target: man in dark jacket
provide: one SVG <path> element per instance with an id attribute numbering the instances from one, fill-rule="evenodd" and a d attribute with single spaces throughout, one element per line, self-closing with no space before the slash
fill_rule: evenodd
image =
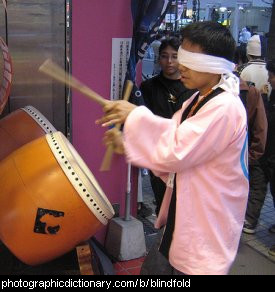
<path id="1" fill-rule="evenodd" d="M 248 151 L 249 173 L 249 193 L 245 221 L 243 229 L 243 232 L 250 234 L 255 233 L 255 229 L 259 218 L 261 209 L 265 199 L 267 188 L 264 169 L 260 162 L 260 159 L 263 155 L 265 151 L 267 132 L 268 127 L 265 109 L 262 97 L 260 93 L 252 83 L 246 82 L 240 79 L 240 97 L 247 111 L 248 129 Z"/>
<path id="2" fill-rule="evenodd" d="M 171 118 L 175 112 L 181 108 L 183 102 L 189 98 L 196 91 L 186 89 L 180 79 L 180 74 L 178 70 L 177 52 L 181 42 L 176 38 L 162 40 L 159 50 L 159 62 L 161 69 L 160 74 L 152 78 L 142 82 L 140 87 L 144 100 L 145 105 L 155 114 L 165 118 Z M 166 186 L 164 182 L 158 177 L 156 177 L 150 170 L 150 175 L 151 185 L 155 196 L 156 206 L 156 214 L 160 213 L 159 212 Z"/>

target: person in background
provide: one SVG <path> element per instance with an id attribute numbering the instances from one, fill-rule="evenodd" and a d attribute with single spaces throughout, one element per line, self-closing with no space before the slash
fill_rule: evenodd
<path id="1" fill-rule="evenodd" d="M 234 67 L 232 60 L 234 55 L 235 41 L 227 28 L 216 22 L 196 22 L 185 27 L 182 31 L 183 41 L 178 52 L 178 57 L 181 80 L 186 88 L 199 90 L 183 104 L 182 109 L 175 113 L 171 120 L 155 115 L 145 106 L 137 106 L 125 101 L 109 101 L 104 107 L 104 116 L 95 122 L 105 127 L 118 123 L 124 123 L 123 134 L 115 128 L 106 132 L 104 140 L 107 145 L 113 144 L 116 151 L 125 151 L 127 160 L 133 164 L 151 169 L 166 181 L 167 188 L 155 227 L 166 226 L 159 251 L 169 260 L 171 267 L 170 274 L 227 274 L 237 252 L 244 219 L 248 193 L 248 175 L 246 163 L 247 157 L 247 128 L 246 113 L 239 96 L 239 79 L 231 73 Z"/>
<path id="2" fill-rule="evenodd" d="M 248 28 L 244 27 L 243 28 L 240 33 L 239 37 L 239 41 L 241 45 L 243 44 L 247 44 L 249 40 L 251 37 L 251 33 Z"/>
<path id="3" fill-rule="evenodd" d="M 142 82 L 140 87 L 146 108 L 147 107 L 156 115 L 166 118 L 172 118 L 173 114 L 182 107 L 182 103 L 188 99 L 196 91 L 187 89 L 180 80 L 180 73 L 178 69 L 178 64 L 177 55 L 180 44 L 179 38 L 170 38 L 162 40 L 159 50 L 159 62 L 161 70 L 160 74 L 152 78 Z M 152 171 L 149 171 L 152 189 L 154 193 L 156 205 L 156 214 L 158 215 L 164 194 L 166 189 L 166 185 L 159 177 L 154 175 Z"/>
<path id="4" fill-rule="evenodd" d="M 246 50 L 248 61 L 249 62 L 239 67 L 237 70 L 241 78 L 245 81 L 254 83 L 256 88 L 261 92 L 262 96 L 265 106 L 267 105 L 267 100 L 270 93 L 269 91 L 266 95 L 266 89 L 268 86 L 268 73 L 266 67 L 266 63 L 264 59 L 266 54 L 265 41 L 263 36 L 257 35 L 253 35 L 249 40 L 247 44 Z"/>
<path id="5" fill-rule="evenodd" d="M 239 47 L 238 45 L 237 50 L 239 50 L 240 54 L 242 57 L 243 63 L 246 63 L 247 61 L 246 54 L 247 44 L 249 40 L 251 37 L 251 33 L 249 29 L 245 27 L 241 30 L 241 31 L 239 35 Z"/>
<path id="6" fill-rule="evenodd" d="M 240 97 L 247 111 L 248 129 L 248 154 L 249 176 L 249 193 L 245 221 L 243 228 L 243 232 L 250 234 L 255 233 L 255 229 L 259 218 L 261 209 L 264 203 L 267 189 L 265 178 L 265 173 L 260 161 L 265 151 L 267 132 L 268 126 L 264 104 L 260 93 L 254 85 L 244 81 L 240 77 Z"/>
<path id="7" fill-rule="evenodd" d="M 161 70 L 159 62 L 159 48 L 161 44 L 161 41 L 160 41 L 162 37 L 161 34 L 157 34 L 154 41 L 151 43 L 151 47 L 153 50 L 154 56 L 154 60 L 153 75 L 155 75 L 159 74 Z"/>
<path id="8" fill-rule="evenodd" d="M 149 207 L 144 201 L 143 191 L 142 180 L 142 176 L 147 175 L 145 171 L 147 171 L 147 169 L 139 169 L 138 172 L 138 178 L 137 197 L 137 215 L 144 218 L 149 217 L 153 212 L 152 208 Z"/>
<path id="9" fill-rule="evenodd" d="M 249 39 L 247 46 L 247 54 L 249 61 L 241 71 L 240 77 L 248 82 L 252 82 L 261 93 L 267 114 L 270 115 L 270 103 L 271 101 L 269 97 L 271 92 L 269 81 L 269 74 L 264 60 L 265 52 L 265 43 L 260 35 L 254 35 Z M 253 188 L 249 195 L 243 232 L 249 234 L 255 234 L 256 229 L 261 210 L 266 196 L 267 190 L 266 161 L 265 163 L 267 153 L 271 151 L 267 149 L 265 154 L 257 165 L 253 165 L 253 169 L 251 169 L 250 180 L 250 184 L 253 184 Z M 270 122 L 268 118 L 268 136 L 270 136 Z M 269 141 L 266 146 L 268 147 Z"/>
<path id="10" fill-rule="evenodd" d="M 260 214 L 261 209 L 264 203 L 267 187 L 266 189 L 265 174 L 260 159 L 264 153 L 265 149 L 267 133 L 267 121 L 265 108 L 262 97 L 259 90 L 256 88 L 254 83 L 245 81 L 240 78 L 240 97 L 247 111 L 248 129 L 248 159 L 249 169 L 249 194 L 245 220 L 243 228 L 243 232 L 250 234 L 256 233 L 256 227 Z M 240 56 L 238 50 L 235 53 L 235 62 L 236 66 L 234 71 L 235 75 L 239 77 L 239 75 L 236 70 Z"/>

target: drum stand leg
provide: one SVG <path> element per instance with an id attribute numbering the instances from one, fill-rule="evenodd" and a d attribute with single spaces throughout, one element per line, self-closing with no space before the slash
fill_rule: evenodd
<path id="1" fill-rule="evenodd" d="M 76 249 L 78 260 L 80 272 L 81 275 L 95 275 L 92 264 L 93 251 L 92 250 L 90 247 L 89 243 L 83 243 L 83 244 L 76 247 Z"/>

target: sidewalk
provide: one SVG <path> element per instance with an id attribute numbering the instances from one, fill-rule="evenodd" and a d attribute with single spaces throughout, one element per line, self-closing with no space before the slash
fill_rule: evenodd
<path id="1" fill-rule="evenodd" d="M 258 225 L 256 229 L 256 234 L 247 234 L 243 233 L 241 238 L 242 242 L 246 244 L 251 247 L 264 256 L 268 258 L 275 263 L 275 257 L 268 254 L 268 250 L 271 245 L 275 244 L 275 234 L 269 233 L 268 228 L 273 224 L 275 224 L 275 209 L 274 209 L 272 197 L 270 193 L 268 193 L 265 200 L 264 205 L 262 209 Z"/>

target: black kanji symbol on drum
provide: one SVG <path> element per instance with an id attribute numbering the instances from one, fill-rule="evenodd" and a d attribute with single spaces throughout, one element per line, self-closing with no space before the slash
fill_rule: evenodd
<path id="1" fill-rule="evenodd" d="M 34 232 L 36 233 L 49 234 L 53 234 L 51 235 L 57 234 L 60 229 L 60 225 L 59 224 L 55 225 L 55 222 L 58 222 L 58 217 L 64 217 L 64 212 L 60 211 L 38 208 L 37 211 L 34 228 Z"/>

